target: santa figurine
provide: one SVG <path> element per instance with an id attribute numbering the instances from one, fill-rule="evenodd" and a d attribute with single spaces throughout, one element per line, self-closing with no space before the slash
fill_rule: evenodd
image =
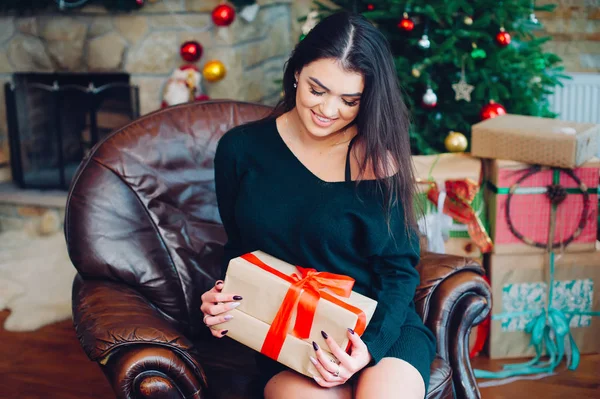
<path id="1" fill-rule="evenodd" d="M 207 100 L 208 96 L 202 94 L 200 85 L 201 81 L 201 74 L 196 66 L 192 65 L 186 65 L 176 69 L 166 83 L 163 92 L 163 100 L 161 105 L 163 108 L 174 105 L 190 102 L 195 100 L 200 101 Z"/>

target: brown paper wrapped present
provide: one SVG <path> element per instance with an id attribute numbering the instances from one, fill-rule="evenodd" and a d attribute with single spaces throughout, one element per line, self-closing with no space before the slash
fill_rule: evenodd
<path id="1" fill-rule="evenodd" d="M 315 270 L 292 265 L 258 250 L 230 260 L 222 292 L 243 296 L 240 306 L 228 312 L 234 317 L 226 323 L 212 327 L 216 329 L 226 328 L 228 332 L 227 336 L 309 377 L 320 375 L 308 358 L 314 354 L 312 342 L 316 342 L 330 358 L 334 356 L 327 352 L 328 347 L 320 332 L 325 331 L 343 349 L 350 348 L 346 330 L 351 327 L 361 336 L 376 310 L 377 302 L 352 290 L 354 280 L 346 276 L 329 273 L 320 273 Z"/>
<path id="2" fill-rule="evenodd" d="M 488 265 L 494 303 L 488 347 L 489 356 L 493 359 L 528 357 L 535 355 L 535 350 L 530 344 L 532 336 L 525 331 L 527 324 L 547 306 L 549 263 L 549 254 L 529 254 L 527 255 L 491 255 Z M 588 312 L 600 312 L 600 251 L 587 253 L 564 253 L 555 257 L 555 269 L 552 300 L 552 307 L 564 313 L 569 323 L 571 334 L 581 354 L 600 353 L 600 316 L 591 316 Z"/>
<path id="3" fill-rule="evenodd" d="M 597 152 L 600 133 L 600 125 L 585 123 L 568 122 L 549 118 L 507 114 L 482 121 L 472 126 L 472 155 L 483 158 L 489 158 L 519 161 L 524 163 L 567 168 L 573 168 L 579 166 L 594 156 Z"/>

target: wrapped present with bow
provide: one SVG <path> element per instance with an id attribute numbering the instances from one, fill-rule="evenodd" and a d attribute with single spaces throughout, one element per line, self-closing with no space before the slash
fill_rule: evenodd
<path id="1" fill-rule="evenodd" d="M 597 237 L 598 211 L 598 185 L 600 177 L 600 160 L 593 159 L 574 169 L 553 168 L 530 165 L 514 161 L 492 160 L 485 160 L 486 194 L 491 237 L 494 243 L 494 254 L 535 253 L 542 253 L 546 252 L 550 229 L 554 230 L 552 249 L 568 252 L 581 252 L 594 251 Z M 556 208 L 556 216 L 553 220 L 549 218 L 552 207 Z"/>
<path id="2" fill-rule="evenodd" d="M 482 253 L 489 253 L 492 249 L 492 242 L 486 228 L 486 210 L 481 186 L 482 178 L 482 161 L 467 154 L 447 153 L 434 155 L 412 157 L 418 185 L 418 193 L 415 198 L 415 205 L 417 212 L 425 214 L 419 221 L 420 230 L 427 238 L 427 249 L 432 252 L 479 258 Z"/>
<path id="3" fill-rule="evenodd" d="M 343 348 L 351 348 L 346 329 L 351 328 L 358 334 L 362 335 L 373 315 L 377 305 L 376 301 L 353 291 L 354 280 L 350 277 L 292 265 L 261 251 L 254 251 L 231 260 L 224 280 L 223 293 L 234 293 L 244 298 L 240 306 L 227 313 L 235 316 L 225 324 L 213 326 L 217 329 L 228 328 L 227 336 L 307 376 L 311 377 L 320 374 L 309 360 L 314 351 L 311 342 L 316 342 L 332 360 L 334 356 L 327 352 L 328 347 L 320 331 L 324 331 Z"/>

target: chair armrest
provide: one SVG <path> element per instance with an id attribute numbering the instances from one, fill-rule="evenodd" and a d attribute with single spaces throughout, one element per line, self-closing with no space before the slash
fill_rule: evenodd
<path id="1" fill-rule="evenodd" d="M 422 253 L 420 262 L 417 267 L 421 280 L 415 294 L 415 304 L 418 312 L 426 323 L 431 310 L 430 309 L 432 296 L 434 292 L 445 279 L 461 271 L 471 271 L 477 274 L 481 275 L 485 274 L 483 267 L 475 260 L 468 258 L 451 255 L 438 254 L 427 252 Z"/>
<path id="2" fill-rule="evenodd" d="M 107 281 L 87 281 L 77 274 L 73 287 L 73 318 L 77 336 L 85 352 L 90 359 L 99 363 L 118 397 L 122 398 L 139 397 L 148 398 L 160 396 L 160 392 L 177 392 L 184 397 L 201 398 L 206 386 L 206 378 L 204 372 L 193 356 L 194 348 L 191 342 L 184 336 L 144 297 L 134 289 L 126 285 Z"/>
<path id="3" fill-rule="evenodd" d="M 450 362 L 453 372 L 453 378 L 457 398 L 479 398 L 480 396 L 472 370 L 468 350 L 468 339 L 472 327 L 482 322 L 489 313 L 492 305 L 491 289 L 483 277 L 484 273 L 482 266 L 472 259 L 447 255 L 425 254 L 420 265 L 421 285 L 417 291 L 416 303 L 417 309 L 421 311 L 426 325 L 433 331 L 436 336 L 439 356 Z"/>

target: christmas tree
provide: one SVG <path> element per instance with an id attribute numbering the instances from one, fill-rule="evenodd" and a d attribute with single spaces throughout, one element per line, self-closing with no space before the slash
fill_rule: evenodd
<path id="1" fill-rule="evenodd" d="M 424 154 L 463 150 L 467 145 L 472 125 L 484 119 L 505 113 L 550 117 L 556 117 L 549 109 L 547 97 L 564 76 L 559 56 L 544 51 L 542 45 L 552 38 L 540 36 L 542 26 L 535 16 L 535 11 L 553 11 L 554 5 L 535 6 L 534 0 L 409 0 L 333 1 L 334 7 L 316 2 L 316 9 L 309 17 L 322 18 L 340 8 L 361 13 L 375 24 L 387 37 L 392 47 L 398 76 L 413 116 L 411 139 L 413 154 Z"/>

